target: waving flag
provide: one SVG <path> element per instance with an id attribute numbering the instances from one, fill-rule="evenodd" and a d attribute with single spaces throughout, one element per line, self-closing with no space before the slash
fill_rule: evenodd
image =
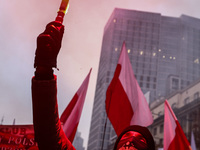
<path id="1" fill-rule="evenodd" d="M 165 102 L 165 108 L 164 125 L 164 150 L 191 150 L 190 144 L 189 143 L 178 121 L 169 104 L 166 99 Z"/>
<path id="2" fill-rule="evenodd" d="M 126 49 L 125 43 L 124 42 L 122 48 L 121 52 L 115 72 L 114 76 L 107 90 L 105 104 L 106 102 L 106 109 L 107 115 L 113 126 L 117 135 L 118 135 L 127 127 L 131 125 L 135 125 L 148 126 L 152 124 L 153 120 L 151 112 L 149 108 L 146 100 L 140 88 L 134 75 L 130 61 Z"/>
<path id="3" fill-rule="evenodd" d="M 91 70 L 90 71 L 80 87 L 74 96 L 71 101 L 68 105 L 67 107 L 62 114 L 60 120 L 63 124 L 63 129 L 65 133 L 65 134 L 71 142 L 72 143 L 78 126 L 84 103 L 88 86 Z"/>

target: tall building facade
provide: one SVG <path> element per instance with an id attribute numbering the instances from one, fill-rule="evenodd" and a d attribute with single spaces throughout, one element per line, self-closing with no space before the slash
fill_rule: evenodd
<path id="1" fill-rule="evenodd" d="M 182 89 L 200 77 L 200 19 L 194 18 L 182 14 L 179 18 L 163 16 L 158 13 L 143 12 L 139 11 L 115 8 L 104 29 L 101 53 L 96 88 L 92 114 L 88 145 L 87 150 L 107 150 L 111 141 L 115 139 L 115 133 L 109 121 L 105 112 L 105 101 L 107 88 L 113 76 L 118 60 L 123 42 L 125 41 L 128 54 L 137 80 L 144 94 L 145 93 L 150 91 L 150 102 L 152 102 L 159 97 L 163 97 L 175 91 Z"/>

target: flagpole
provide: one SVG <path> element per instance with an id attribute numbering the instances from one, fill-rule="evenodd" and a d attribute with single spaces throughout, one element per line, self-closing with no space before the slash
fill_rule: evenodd
<path id="1" fill-rule="evenodd" d="M 1 122 L 1 126 L 2 124 L 3 126 L 4 116 L 2 116 Z"/>
<path id="2" fill-rule="evenodd" d="M 108 117 L 106 117 L 106 120 L 104 126 L 103 138 L 101 148 L 101 150 L 103 150 L 104 141 L 106 128 L 107 126 L 107 121 Z M 105 111 L 105 113 L 106 113 L 106 112 Z"/>
<path id="3" fill-rule="evenodd" d="M 15 125 L 15 121 L 16 121 L 14 117 L 13 124 L 14 125 Z"/>

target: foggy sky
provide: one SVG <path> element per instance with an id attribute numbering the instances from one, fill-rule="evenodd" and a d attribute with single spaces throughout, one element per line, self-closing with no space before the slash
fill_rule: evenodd
<path id="1" fill-rule="evenodd" d="M 84 146 L 88 145 L 87 144 L 93 103 L 95 91 L 95 87 L 97 75 L 101 46 L 104 27 L 111 14 L 115 7 L 120 8 L 132 9 L 142 11 L 160 13 L 165 16 L 179 17 L 182 14 L 195 17 L 200 19 L 200 12 L 199 8 L 200 4 L 200 0 L 113 0 L 86 0 L 82 1 L 76 0 L 70 0 L 70 8 L 64 19 L 65 31 L 62 43 L 62 47 L 58 57 L 58 67 L 60 71 L 55 70 L 55 73 L 58 77 L 58 97 L 59 113 L 61 114 L 81 84 L 91 68 L 92 68 L 88 89 L 81 119 L 78 129 L 84 139 Z M 54 20 L 61 1 L 59 0 L 0 0 L 0 86 L 0 121 L 4 115 L 4 119 L 3 124 L 12 124 L 14 117 L 16 120 L 16 124 L 32 124 L 32 113 L 31 90 L 31 79 L 34 73 L 33 63 L 36 46 L 36 38 L 45 28 L 46 24 Z"/>

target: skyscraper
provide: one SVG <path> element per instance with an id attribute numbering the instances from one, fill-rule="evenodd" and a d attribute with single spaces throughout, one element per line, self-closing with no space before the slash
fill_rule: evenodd
<path id="1" fill-rule="evenodd" d="M 109 144 L 114 138 L 115 134 L 109 121 L 105 127 L 107 116 L 105 112 L 105 97 L 107 88 L 113 76 L 121 49 L 122 43 L 125 41 L 130 60 L 137 80 L 144 94 L 150 90 L 150 103 L 159 97 L 163 97 L 177 90 L 179 90 L 185 87 L 193 81 L 200 77 L 200 19 L 194 18 L 182 14 L 179 18 L 164 16 L 158 13 L 143 12 L 139 11 L 115 8 L 104 29 L 101 53 L 96 88 L 91 123 L 88 144 L 88 150 L 100 150 L 103 145 L 103 150 L 106 150 Z"/>

